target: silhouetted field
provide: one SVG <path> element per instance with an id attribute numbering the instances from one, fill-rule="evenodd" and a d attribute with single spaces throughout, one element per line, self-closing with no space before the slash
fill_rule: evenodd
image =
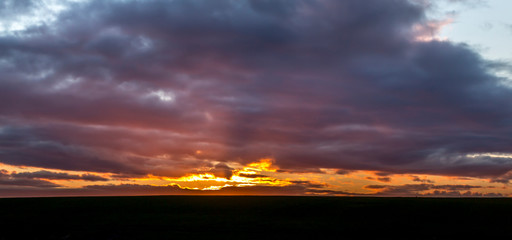
<path id="1" fill-rule="evenodd" d="M 334 234 L 334 239 L 361 239 L 371 237 L 378 239 L 448 239 L 512 237 L 512 199 L 493 199 L 481 198 L 477 199 L 453 198 L 447 199 L 425 198 L 382 198 L 304 197 L 201 196 L 148 196 L 144 197 L 96 197 L 0 199 L 0 239 L 177 239 L 206 237 L 210 239 L 288 239 L 299 237 L 311 239 L 318 239 Z"/>

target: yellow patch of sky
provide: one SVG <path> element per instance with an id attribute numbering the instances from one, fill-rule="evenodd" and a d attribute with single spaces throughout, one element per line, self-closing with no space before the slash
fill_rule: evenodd
<path id="1" fill-rule="evenodd" d="M 275 186 L 284 186 L 292 184 L 289 181 L 278 179 L 268 175 L 268 174 L 276 172 L 277 169 L 272 166 L 273 159 L 261 159 L 260 161 L 251 163 L 238 169 L 233 170 L 233 175 L 229 179 L 225 177 L 220 177 L 208 172 L 202 173 L 193 173 L 180 177 L 173 178 L 169 177 L 149 175 L 141 178 L 131 178 L 132 183 L 159 186 L 163 186 L 171 184 L 175 184 L 183 188 L 187 188 L 205 190 L 218 190 L 223 187 L 230 186 L 252 186 L 256 185 Z M 209 169 L 203 168 L 205 169 L 200 168 L 199 171 L 206 171 Z M 238 164 L 228 164 L 232 167 Z"/>

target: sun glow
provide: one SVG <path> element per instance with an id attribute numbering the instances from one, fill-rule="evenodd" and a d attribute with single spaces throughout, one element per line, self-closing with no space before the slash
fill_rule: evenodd
<path id="1" fill-rule="evenodd" d="M 220 177 L 208 172 L 188 174 L 184 176 L 175 178 L 150 176 L 145 180 L 152 180 L 159 179 L 169 183 L 169 182 L 177 184 L 181 187 L 185 187 L 193 189 L 204 190 L 219 190 L 225 187 L 229 187 L 233 186 L 238 187 L 262 185 L 263 186 L 286 186 L 292 184 L 290 181 L 277 179 L 271 175 L 277 171 L 277 168 L 272 166 L 273 164 L 273 159 L 266 158 L 256 162 L 250 163 L 238 169 L 233 169 L 231 177 Z"/>
<path id="2" fill-rule="evenodd" d="M 209 173 L 205 173 L 203 174 L 192 174 L 177 178 L 162 178 L 169 181 L 186 182 L 205 181 L 227 182 L 229 181 L 229 180 L 225 178 L 217 177 L 213 174 Z"/>
<path id="3" fill-rule="evenodd" d="M 272 167 L 273 161 L 273 159 L 267 158 L 263 159 L 262 159 L 258 162 L 248 164 L 248 167 L 245 167 L 244 170 L 247 169 L 254 169 L 257 171 L 263 171 L 274 172 L 278 169 Z"/>

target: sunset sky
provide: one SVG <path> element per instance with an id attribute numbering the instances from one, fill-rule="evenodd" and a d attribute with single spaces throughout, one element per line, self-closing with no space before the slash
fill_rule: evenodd
<path id="1" fill-rule="evenodd" d="M 506 0 L 115 0 L 5 0 L 0 2 L 0 197 L 194 194 L 233 195 L 423 196 L 478 197 L 512 197 L 512 14 L 512 1 Z"/>

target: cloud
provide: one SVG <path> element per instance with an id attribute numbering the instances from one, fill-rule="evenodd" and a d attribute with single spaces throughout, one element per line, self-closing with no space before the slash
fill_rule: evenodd
<path id="1" fill-rule="evenodd" d="M 434 181 L 433 180 L 425 179 L 421 179 L 420 177 L 416 176 L 412 176 L 412 181 L 416 182 L 429 183 L 434 183 Z"/>
<path id="2" fill-rule="evenodd" d="M 288 173 L 295 174 L 312 173 L 317 173 L 321 174 L 325 173 L 325 172 L 318 168 L 290 168 L 286 169 L 277 169 L 276 171 L 280 173 Z"/>
<path id="3" fill-rule="evenodd" d="M 454 191 L 455 190 L 467 190 L 479 188 L 482 188 L 482 186 L 466 185 L 436 185 L 431 187 L 433 188 L 431 189 L 442 189 Z"/>
<path id="4" fill-rule="evenodd" d="M 237 1 L 176 0 L 172 1 L 92 1 L 68 4 L 52 23 L 35 25 L 10 35 L 0 35 L 0 161 L 12 165 L 139 175 L 180 176 L 213 162 L 244 164 L 271 156 L 282 171 L 311 171 L 326 168 L 350 170 L 368 170 L 391 174 L 409 173 L 485 177 L 498 177 L 512 170 L 512 161 L 507 157 L 467 156 L 480 153 L 511 153 L 512 92 L 494 72 L 493 66 L 467 45 L 435 40 L 417 41 L 418 29 L 428 28 L 435 20 L 427 18 L 428 6 L 403 0 Z M 227 165 L 217 164 L 212 171 L 229 178 L 233 172 Z M 27 11 L 22 5 L 0 5 L 1 10 Z"/>
<path id="5" fill-rule="evenodd" d="M 375 175 L 383 177 L 387 177 L 388 176 L 393 175 L 393 173 L 385 172 L 376 172 Z"/>
<path id="6" fill-rule="evenodd" d="M 13 18 L 19 21 L 19 16 L 22 16 L 33 11 L 36 4 L 32 1 L 28 0 L 5 0 L 0 3 L 0 19 L 2 20 L 2 24 L 0 28 L 0 34 L 2 31 L 6 31 L 6 29 L 16 28 L 14 21 L 12 21 Z"/>
<path id="7" fill-rule="evenodd" d="M 120 163 L 118 159 L 112 157 L 111 155 L 99 152 L 90 151 L 86 146 L 68 144 L 39 136 L 36 129 L 15 128 L 5 127 L 0 134 L 0 143 L 2 146 L 2 151 L 0 151 L 0 156 L 4 163 L 15 165 L 21 165 L 68 170 L 79 170 L 105 172 L 114 172 L 118 173 L 122 172 L 133 173 L 137 172 L 136 168 L 131 167 L 126 164 Z"/>
<path id="8" fill-rule="evenodd" d="M 261 178 L 268 177 L 267 175 L 259 174 L 252 174 L 240 173 L 237 175 L 241 177 L 252 178 Z"/>
<path id="9" fill-rule="evenodd" d="M 437 190 L 431 193 L 422 194 L 422 196 L 435 197 L 505 197 L 503 194 L 499 193 L 483 193 L 467 191 L 466 192 L 454 191 L 439 191 Z"/>
<path id="10" fill-rule="evenodd" d="M 510 180 L 512 180 L 512 171 L 510 172 L 509 172 L 500 176 L 490 179 L 490 182 L 493 183 L 501 183 L 506 184 L 510 183 Z"/>
<path id="11" fill-rule="evenodd" d="M 310 181 L 298 180 L 293 180 L 289 182 L 296 185 L 304 186 L 304 187 L 316 189 L 317 188 L 323 188 L 328 186 L 328 184 L 322 183 L 315 183 Z"/>
<path id="12" fill-rule="evenodd" d="M 390 182 L 391 180 L 391 178 L 389 177 L 381 177 L 377 178 L 378 181 L 385 182 Z"/>
<path id="13" fill-rule="evenodd" d="M 346 175 L 352 172 L 353 171 L 342 169 L 338 169 L 336 172 L 336 174 L 342 175 Z"/>
<path id="14" fill-rule="evenodd" d="M 384 189 L 388 187 L 385 185 L 366 185 L 365 188 L 370 189 Z"/>
<path id="15" fill-rule="evenodd" d="M 380 191 L 376 195 L 389 195 L 410 196 L 414 196 L 420 194 L 429 194 L 427 193 L 421 193 L 425 191 L 433 190 L 434 193 L 438 194 L 442 192 L 447 193 L 459 193 L 459 191 L 468 191 L 474 189 L 479 189 L 484 187 L 475 185 L 440 185 L 421 183 L 423 184 L 415 184 L 393 185 L 367 185 L 363 188 L 369 189 L 378 190 Z"/>
<path id="16" fill-rule="evenodd" d="M 376 178 L 372 177 L 365 177 L 365 179 L 378 181 L 383 182 L 390 182 L 391 180 L 391 178 L 389 177 L 380 177 Z"/>
<path id="17" fill-rule="evenodd" d="M 53 183 L 45 180 L 34 179 L 20 178 L 10 175 L 4 170 L 0 172 L 0 187 L 12 186 L 21 187 L 26 187 L 47 188 L 52 188 L 59 187 L 59 185 Z M 2 195 L 0 190 L 0 196 Z"/>
<path id="18" fill-rule="evenodd" d="M 234 169 L 230 167 L 223 163 L 217 163 L 211 171 L 210 169 L 210 173 L 214 174 L 215 176 L 225 178 L 230 180 L 233 175 L 233 171 Z"/>
<path id="19" fill-rule="evenodd" d="M 95 181 L 108 181 L 109 179 L 96 175 L 90 174 L 86 174 L 76 175 L 65 173 L 50 172 L 50 171 L 41 170 L 41 171 L 32 172 L 28 172 L 12 173 L 9 175 L 12 177 L 19 178 L 38 179 L 61 180 L 74 180 Z"/>

